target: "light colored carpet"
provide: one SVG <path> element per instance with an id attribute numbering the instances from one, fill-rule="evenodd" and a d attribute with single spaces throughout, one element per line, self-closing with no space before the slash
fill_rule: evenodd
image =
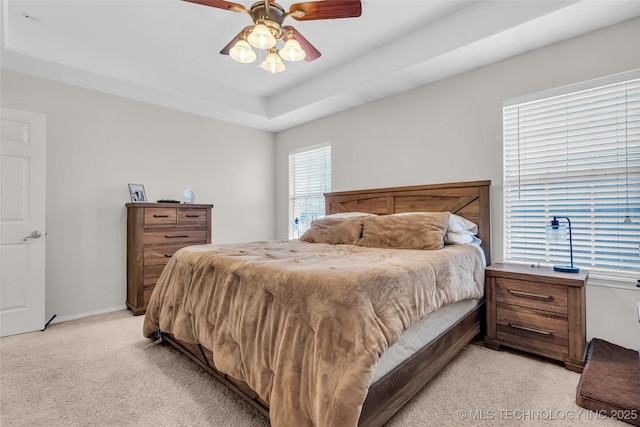
<path id="1" fill-rule="evenodd" d="M 268 420 L 173 348 L 146 340 L 142 335 L 142 316 L 135 317 L 125 310 L 52 325 L 45 331 L 0 338 L 0 426 L 213 426 L 236 427 L 269 426 Z M 468 425 L 512 426 L 542 424 L 559 426 L 570 425 L 623 426 L 627 424 L 598 416 L 574 404 L 579 374 L 568 371 L 556 363 L 502 350 L 498 352 L 471 343 L 409 403 L 387 423 L 387 427 Z"/>

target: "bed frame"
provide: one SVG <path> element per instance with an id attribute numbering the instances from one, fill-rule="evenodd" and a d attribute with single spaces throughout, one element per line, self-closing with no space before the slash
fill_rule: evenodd
<path id="1" fill-rule="evenodd" d="M 389 214 L 405 212 L 425 212 L 448 211 L 464 217 L 479 225 L 478 237 L 482 240 L 482 246 L 489 266 L 491 258 L 490 212 L 489 181 L 475 181 L 440 184 L 325 193 L 326 214 L 345 212 L 369 212 L 379 214 Z M 359 421 L 359 426 L 374 427 L 381 426 L 390 418 L 478 334 L 484 321 L 484 303 L 482 303 L 437 338 L 425 346 L 405 362 L 390 372 L 371 386 L 364 404 Z M 215 369 L 211 363 L 212 355 L 210 351 L 198 345 L 194 345 L 175 340 L 171 335 L 163 334 L 162 339 L 178 349 L 223 383 L 266 416 L 270 416 L 268 406 L 244 383 L 238 383 Z"/>

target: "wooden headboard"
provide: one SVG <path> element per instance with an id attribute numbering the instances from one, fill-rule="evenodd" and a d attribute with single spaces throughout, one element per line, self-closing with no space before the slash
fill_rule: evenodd
<path id="1" fill-rule="evenodd" d="M 464 217 L 478 225 L 478 236 L 482 241 L 482 247 L 485 253 L 487 265 L 491 264 L 490 196 L 489 191 L 491 181 L 482 181 L 464 182 L 361 190 L 325 193 L 326 214 L 331 214 L 343 212 L 368 212 L 381 215 L 405 212 L 439 212 L 448 211 Z"/>

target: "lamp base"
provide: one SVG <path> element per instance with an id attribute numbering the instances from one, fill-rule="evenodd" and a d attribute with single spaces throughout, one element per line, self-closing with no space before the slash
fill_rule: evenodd
<path id="1" fill-rule="evenodd" d="M 554 271 L 564 272 L 571 273 L 579 273 L 580 270 L 579 267 L 571 266 L 563 266 L 557 265 L 553 267 Z"/>

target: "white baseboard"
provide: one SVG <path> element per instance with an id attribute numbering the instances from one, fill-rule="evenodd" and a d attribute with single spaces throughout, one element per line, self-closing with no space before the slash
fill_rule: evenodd
<path id="1" fill-rule="evenodd" d="M 63 316 L 57 316 L 50 322 L 53 324 L 71 320 L 74 320 L 95 315 L 101 314 L 108 313 L 121 310 L 126 309 L 125 305 L 120 306 L 109 307 L 93 311 L 86 312 L 69 315 Z M 46 317 L 47 321 L 53 314 Z"/>

